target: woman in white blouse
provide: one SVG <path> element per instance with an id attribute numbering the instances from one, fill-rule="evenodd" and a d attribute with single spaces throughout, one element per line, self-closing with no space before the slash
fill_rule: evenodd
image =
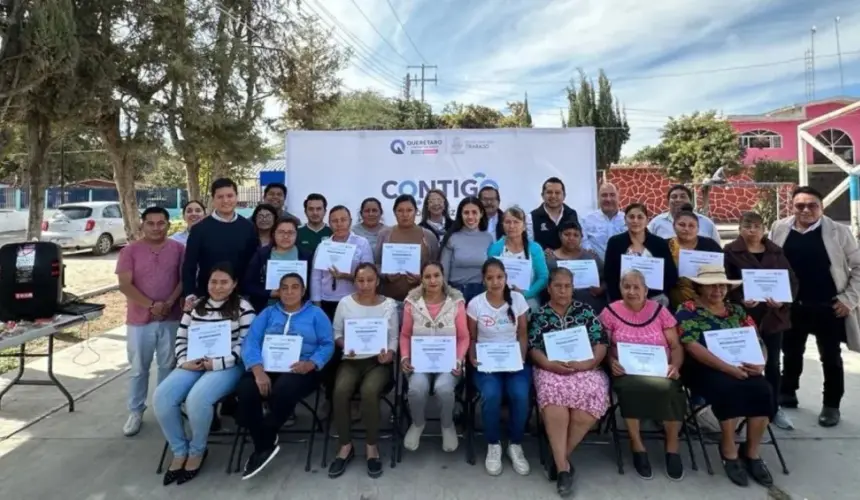
<path id="1" fill-rule="evenodd" d="M 341 299 L 336 309 L 333 325 L 335 342 L 343 356 L 336 373 L 332 405 L 334 421 L 338 436 L 339 450 L 329 469 L 329 477 L 334 478 L 341 476 L 355 455 L 351 437 L 351 399 L 357 390 L 360 395 L 360 412 L 363 425 L 366 430 L 366 447 L 367 473 L 372 479 L 381 476 L 383 471 L 377 444 L 380 425 L 380 400 L 393 375 L 391 364 L 398 345 L 399 323 L 395 300 L 376 294 L 380 282 L 378 270 L 374 264 L 364 262 L 357 265 L 353 278 L 355 292 Z M 379 352 L 355 352 L 363 346 L 353 329 L 358 328 L 367 331 L 375 323 L 385 332 L 384 345 L 378 345 Z"/>

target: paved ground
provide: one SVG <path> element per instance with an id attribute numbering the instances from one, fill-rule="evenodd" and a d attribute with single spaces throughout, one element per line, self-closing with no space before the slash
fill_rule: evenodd
<path id="1" fill-rule="evenodd" d="M 554 487 L 540 473 L 534 440 L 525 443 L 534 468 L 528 477 L 516 476 L 508 466 L 501 477 L 489 478 L 483 470 L 480 451 L 478 466 L 467 466 L 462 452 L 442 454 L 438 441 L 426 440 L 419 452 L 406 454 L 396 469 L 386 468 L 383 478 L 371 480 L 363 473 L 359 457 L 344 477 L 329 481 L 321 464 L 321 444 L 317 445 L 311 472 L 304 472 L 304 445 L 288 443 L 274 463 L 256 479 L 244 482 L 223 473 L 230 447 L 214 445 L 203 475 L 188 485 L 163 488 L 154 470 L 163 442 L 151 412 L 146 414 L 143 432 L 135 438 L 123 438 L 120 429 L 124 420 L 125 367 L 124 330 L 120 328 L 57 355 L 56 371 L 79 400 L 74 414 L 59 408 L 65 400 L 51 387 L 16 387 L 4 398 L 0 416 L 0 498 L 6 500 L 52 498 L 97 500 L 203 498 L 214 500 L 241 498 L 300 498 L 333 500 L 410 499 L 419 500 L 444 499 L 524 498 L 555 499 Z M 803 383 L 801 398 L 804 408 L 791 412 L 799 429 L 790 435 L 780 433 L 780 442 L 792 474 L 781 475 L 773 449 L 766 447 L 764 453 L 783 495 L 754 486 L 743 489 L 730 484 L 718 466 L 714 476 L 689 470 L 683 482 L 673 483 L 663 477 L 658 445 L 651 450 L 656 474 L 655 480 L 644 482 L 633 474 L 629 456 L 625 451 L 626 475 L 617 475 L 610 449 L 604 446 L 582 447 L 572 457 L 578 471 L 577 498 L 600 499 L 636 498 L 669 500 L 712 499 L 762 500 L 768 498 L 840 500 L 857 498 L 860 482 L 856 469 L 860 456 L 860 355 L 846 354 L 847 398 L 843 406 L 844 423 L 836 429 L 821 429 L 815 423 L 821 377 L 816 363 L 810 361 Z M 44 360 L 31 365 L 36 372 L 45 370 Z M 701 466 L 701 450 L 696 447 L 696 456 Z M 812 347 L 806 359 L 816 358 Z M 713 447 L 708 456 L 717 461 Z"/>
<path id="2" fill-rule="evenodd" d="M 64 255 L 63 261 L 65 265 L 65 291 L 78 294 L 116 284 L 115 268 L 118 249 L 104 256 L 97 257 L 88 252 L 70 253 Z M 0 234 L 0 247 L 4 244 L 23 240 L 25 232 L 5 232 Z"/>

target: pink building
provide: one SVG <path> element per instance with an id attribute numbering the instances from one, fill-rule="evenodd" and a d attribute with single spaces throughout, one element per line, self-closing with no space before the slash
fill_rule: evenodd
<path id="1" fill-rule="evenodd" d="M 797 128 L 799 124 L 818 117 L 857 101 L 856 98 L 837 97 L 782 108 L 759 115 L 731 115 L 727 117 L 739 135 L 743 145 L 747 147 L 746 164 L 751 164 L 761 158 L 796 161 L 798 157 L 798 145 Z M 858 162 L 856 148 L 860 146 L 860 110 L 811 128 L 809 132 L 834 153 L 853 165 Z M 825 195 L 845 177 L 843 171 L 831 163 L 822 153 L 807 145 L 807 156 L 810 166 L 810 185 L 820 189 Z M 848 208 L 847 192 L 829 208 L 828 214 L 839 220 L 847 220 Z"/>

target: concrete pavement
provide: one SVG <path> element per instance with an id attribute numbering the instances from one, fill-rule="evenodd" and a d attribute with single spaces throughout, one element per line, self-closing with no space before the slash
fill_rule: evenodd
<path id="1" fill-rule="evenodd" d="M 556 498 L 553 485 L 545 480 L 540 470 L 534 438 L 528 438 L 525 446 L 532 463 L 532 473 L 526 477 L 517 476 L 507 463 L 504 475 L 489 478 L 483 469 L 484 446 L 479 441 L 477 466 L 466 465 L 462 448 L 453 454 L 442 453 L 438 440 L 426 439 L 417 453 L 404 453 L 403 462 L 392 470 L 387 466 L 383 477 L 373 481 L 365 475 L 360 456 L 342 478 L 330 480 L 320 465 L 322 441 L 318 438 L 311 473 L 304 472 L 304 444 L 285 444 L 275 462 L 264 473 L 249 481 L 240 481 L 238 475 L 224 475 L 229 446 L 213 445 L 205 470 L 192 484 L 164 488 L 154 468 L 164 442 L 151 411 L 146 414 L 143 432 L 134 438 L 124 438 L 120 430 L 125 418 L 126 370 L 123 327 L 94 338 L 89 346 L 77 345 L 57 354 L 54 369 L 73 394 L 80 395 L 75 413 L 67 413 L 60 393 L 52 387 L 16 387 L 3 399 L 0 415 L 0 496 L 4 500 L 55 498 L 96 500 L 202 498 L 213 500 L 248 498 L 366 499 L 411 499 Z M 814 345 L 810 344 L 801 397 L 802 409 L 790 412 L 798 429 L 790 434 L 779 432 L 780 443 L 792 474 L 782 475 L 772 447 L 764 447 L 763 457 L 767 460 L 783 495 L 755 486 L 741 489 L 730 484 L 718 464 L 716 450 L 711 446 L 710 455 L 716 474 L 710 477 L 704 470 L 699 446 L 694 447 L 701 470 L 691 471 L 686 450 L 682 455 L 687 465 L 687 477 L 678 484 L 664 478 L 659 444 L 653 443 L 651 456 L 656 478 L 643 482 L 635 474 L 625 449 L 626 475 L 617 475 L 610 446 L 582 446 L 572 457 L 577 470 L 577 498 L 602 499 L 634 498 L 649 499 L 723 499 L 754 500 L 774 498 L 841 500 L 855 498 L 860 484 L 855 464 L 860 463 L 860 398 L 860 355 L 846 353 L 847 398 L 843 406 L 843 424 L 834 429 L 822 429 L 815 424 L 821 381 Z M 44 359 L 29 366 L 36 373 L 45 371 Z M 384 457 L 389 456 L 387 440 L 381 444 Z"/>

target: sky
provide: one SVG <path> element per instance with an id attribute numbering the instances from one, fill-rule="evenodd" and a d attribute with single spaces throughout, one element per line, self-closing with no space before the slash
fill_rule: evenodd
<path id="1" fill-rule="evenodd" d="M 425 97 L 438 113 L 446 102 L 476 103 L 504 110 L 506 101 L 521 100 L 527 92 L 535 127 L 560 127 L 560 110 L 566 110 L 565 88 L 580 68 L 593 78 L 603 68 L 613 84 L 613 93 L 627 111 L 632 137 L 621 152 L 626 155 L 659 141 L 660 129 L 668 117 L 713 109 L 725 114 L 755 114 L 806 101 L 804 53 L 812 46 L 811 28 L 815 26 L 815 99 L 844 95 L 860 97 L 860 10 L 856 0 L 654 0 L 647 2 L 639 0 L 300 0 L 301 12 L 317 16 L 323 26 L 333 30 L 332 41 L 354 52 L 349 66 L 341 75 L 346 90 L 370 89 L 391 97 L 401 96 L 403 83 L 409 65 L 438 66 L 425 72 L 428 79 L 437 76 L 438 84 L 426 83 Z M 835 21 L 838 15 L 844 86 L 840 82 Z M 277 104 L 271 104 L 266 111 L 271 117 L 281 114 Z"/>

